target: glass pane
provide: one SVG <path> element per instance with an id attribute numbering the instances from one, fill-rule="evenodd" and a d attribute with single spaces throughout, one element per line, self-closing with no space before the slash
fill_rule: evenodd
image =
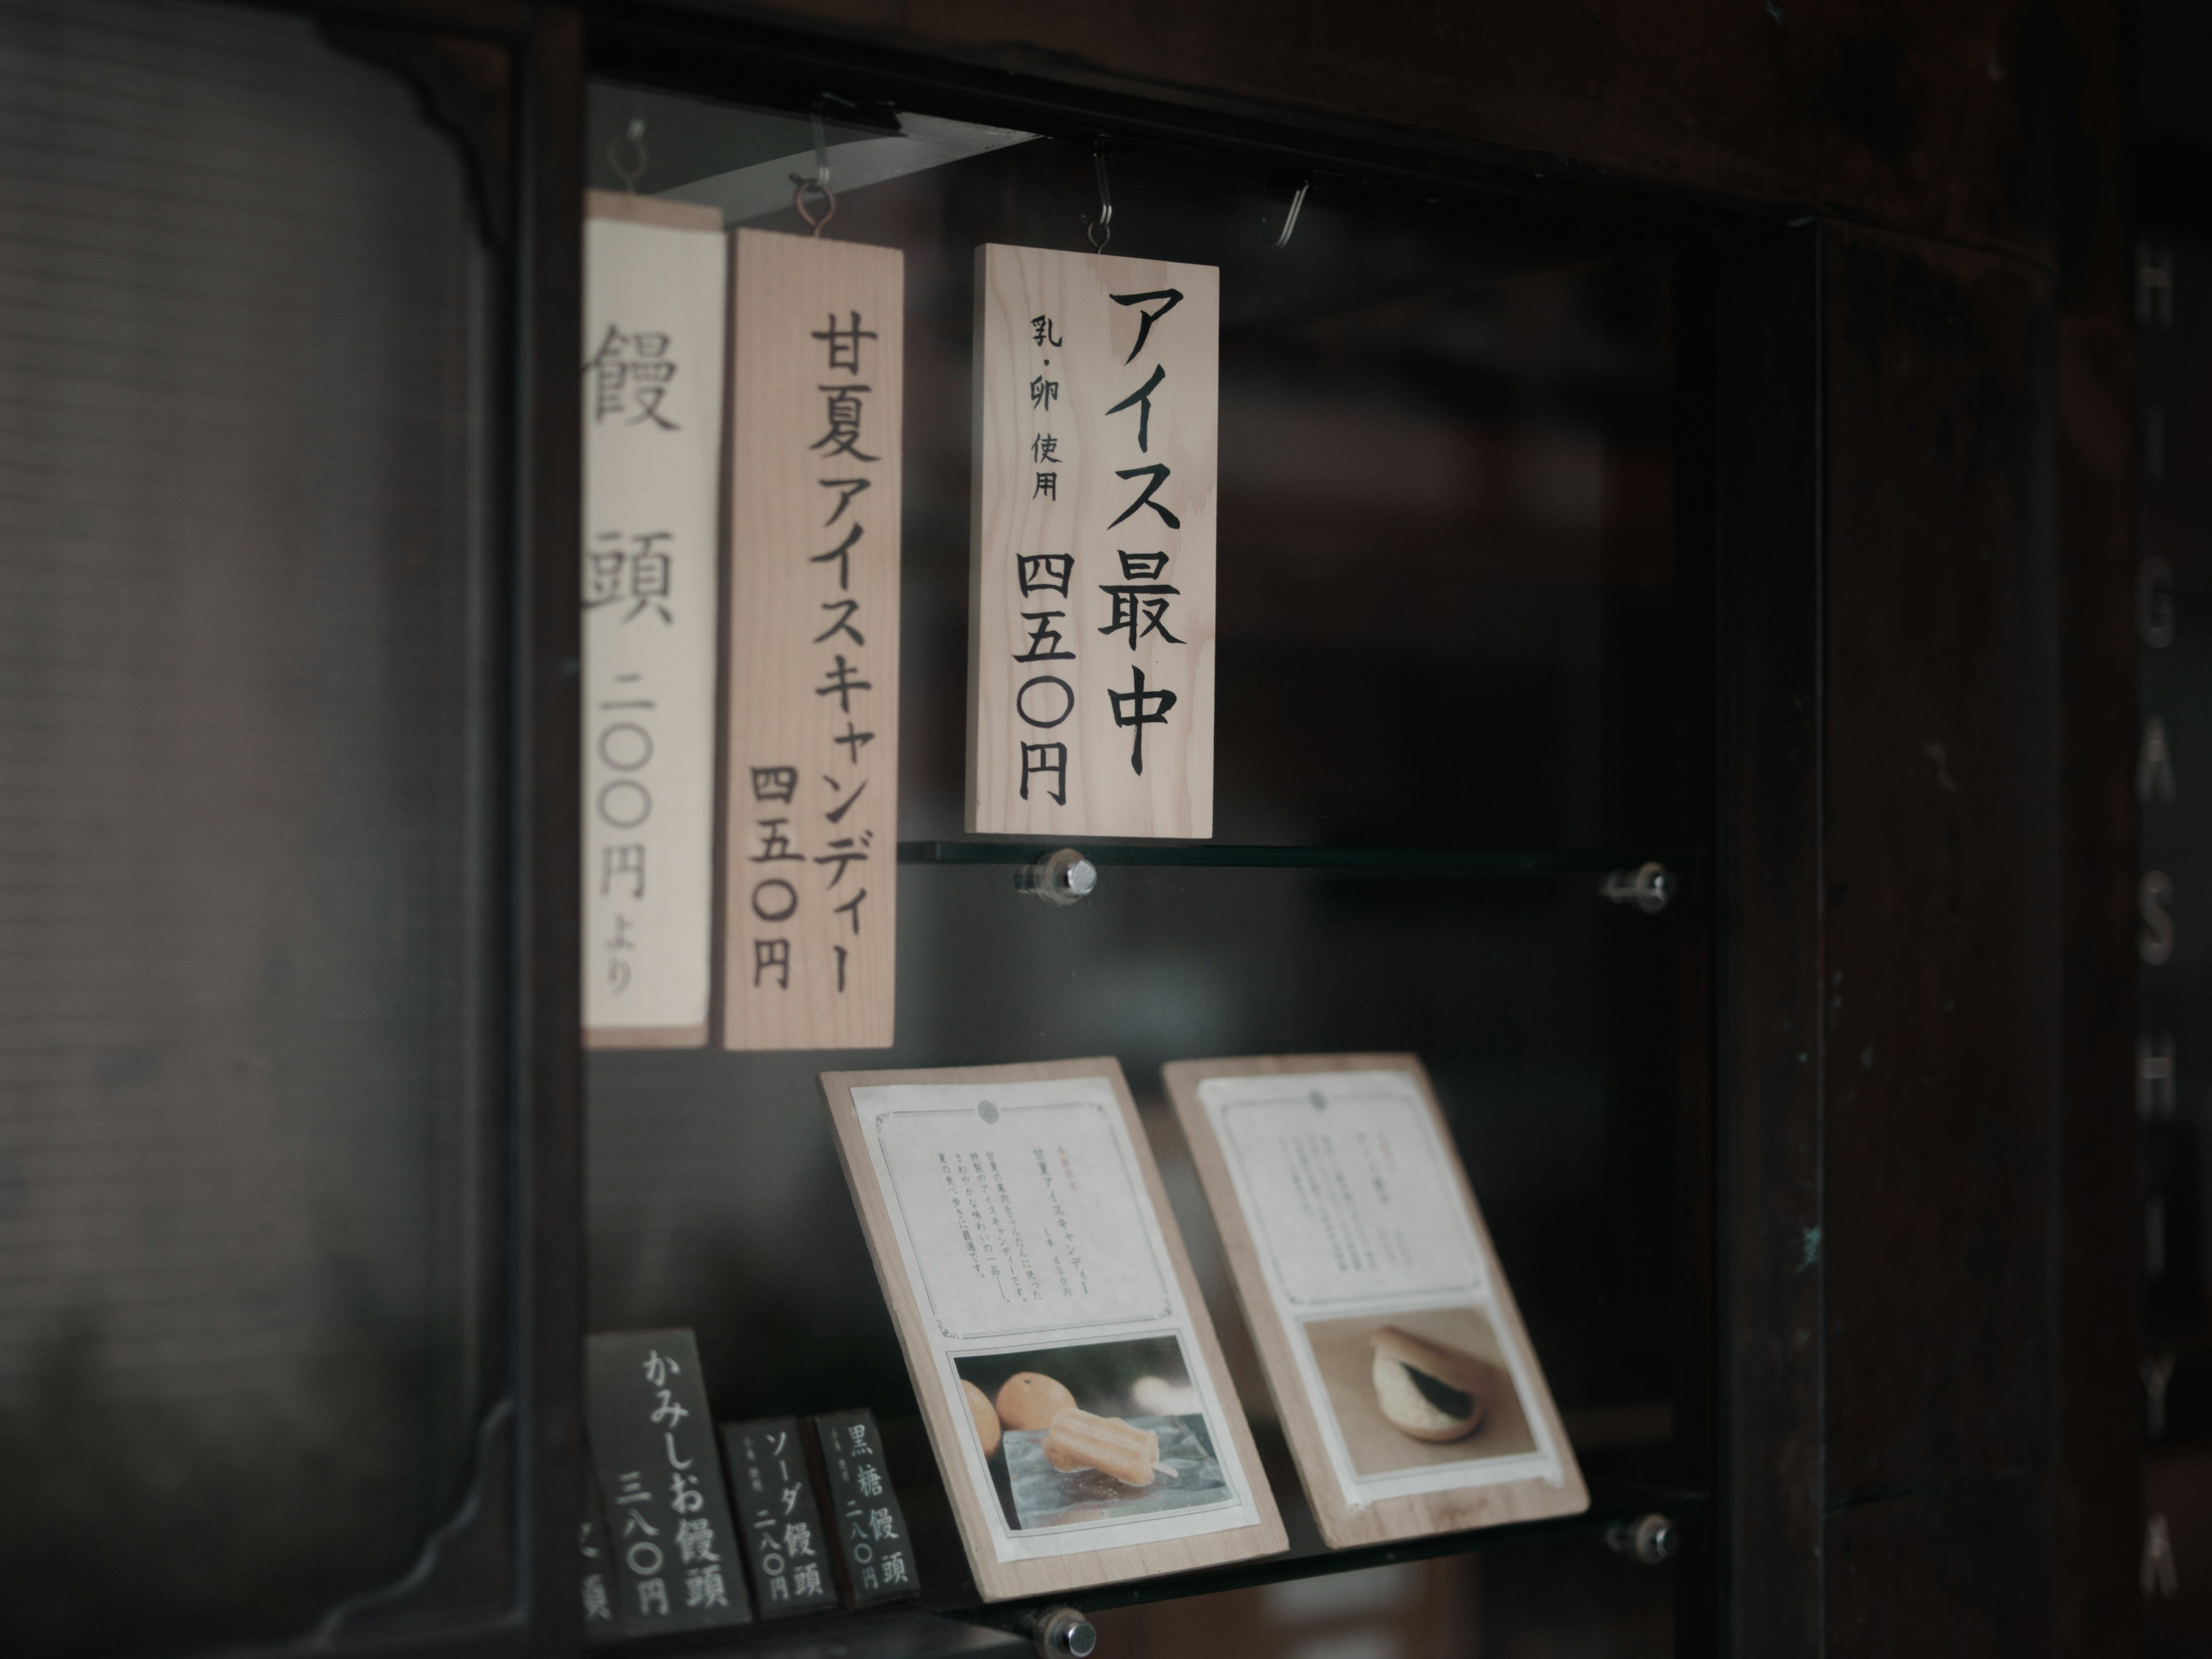
<path id="1" fill-rule="evenodd" d="M 1264 168 L 1206 152 L 1120 147 L 1110 161 L 1117 252 L 1218 264 L 1222 275 L 1216 839 L 1223 842 L 1670 848 L 1688 845 L 1698 816 L 1679 701 L 1703 634 L 1687 631 L 1674 558 L 1670 283 L 1662 250 L 1612 246 L 1482 204 L 1440 207 L 1376 186 L 1340 183 L 1303 207 L 1290 249 L 1274 252 L 1261 231 Z M 964 759 L 973 256 L 986 240 L 1080 249 L 1097 192 L 1088 153 L 1040 137 L 842 193 L 834 234 L 903 249 L 907 283 L 902 835 L 957 836 Z M 665 94 L 600 88 L 588 148 L 600 188 L 622 189 L 611 147 L 634 116 L 646 120 L 650 166 L 639 187 L 718 204 L 760 198 L 729 182 L 736 171 L 774 175 L 812 142 L 804 118 Z M 738 221 L 763 228 L 803 231 L 783 183 L 778 209 Z M 836 140 L 883 143 L 881 131 L 830 125 Z"/>
<path id="2" fill-rule="evenodd" d="M 460 162 L 397 77 L 337 52 L 310 21 L 241 7 L 58 0 L 0 9 L 0 345 L 8 366 L 0 491 L 0 932 L 10 943 L 0 981 L 0 1562 L 9 1652 L 116 1654 L 303 1635 L 336 1603 L 397 1578 L 466 1487 L 477 1422 L 502 1390 L 495 1127 L 497 1018 L 486 488 L 489 276 Z"/>
<path id="3" fill-rule="evenodd" d="M 1671 1433 L 1671 1358 L 1669 1134 L 1680 920 L 1603 904 L 1587 875 L 1510 878 L 1108 866 L 1093 899 L 1061 910 L 1021 892 L 1006 867 L 909 865 L 902 873 L 898 1047 L 865 1054 L 599 1052 L 590 1058 L 592 1318 L 596 1328 L 695 1326 L 717 1417 L 726 1419 L 863 1403 L 907 1424 L 919 1414 L 823 1116 L 813 1074 L 833 1065 L 939 1066 L 1115 1054 L 1130 1076 L 1246 1406 L 1263 1429 L 1273 1415 L 1203 1206 L 1159 1088 L 1160 1063 L 1193 1054 L 1411 1048 L 1431 1067 L 1540 1357 L 1589 1471 L 1644 1472 Z M 900 1473 L 933 1481 L 925 1457 Z"/>
<path id="4" fill-rule="evenodd" d="M 1219 265 L 1223 299 L 1217 841 L 1200 846 L 1102 847 L 1097 895 L 1057 909 L 1018 890 L 1018 865 L 1038 850 L 961 839 L 966 703 L 973 249 L 987 240 L 1079 249 L 1097 198 L 1088 149 L 927 118 L 934 162 L 841 194 L 832 234 L 903 248 L 908 281 L 897 1044 L 836 1053 L 597 1052 L 588 1059 L 591 1324 L 694 1326 L 719 1418 L 872 1407 L 884 1419 L 916 1532 L 950 1521 L 818 1097 L 817 1071 L 1117 1055 L 1138 1097 L 1298 1552 L 1320 1549 L 1159 1084 L 1166 1060 L 1271 1052 L 1413 1050 L 1430 1066 L 1584 1468 L 1599 1481 L 1670 1477 L 1680 1304 L 1670 1259 L 1679 1081 L 1697 1055 L 1705 735 L 1697 592 L 1675 556 L 1671 260 L 1664 246 L 1559 226 L 1471 197 L 1441 206 L 1385 182 L 1338 176 L 1306 204 L 1288 250 L 1271 249 L 1266 167 L 1235 155 L 1128 143 L 1112 153 L 1115 252 Z M 593 91 L 591 155 L 642 116 L 653 164 L 639 187 L 720 204 L 739 222 L 799 231 L 789 206 L 741 184 L 812 164 L 807 125 L 787 113 L 606 84 Z M 1632 1567 L 1588 1535 L 1560 1545 L 1628 1579 L 1615 1652 L 1665 1640 L 1672 1575 Z M 1650 856 L 1679 867 L 1687 896 L 1657 915 L 1603 900 L 1603 874 Z M 940 1538 L 927 1599 L 950 1607 L 972 1596 L 955 1546 Z M 836 147 L 885 134 L 830 125 Z M 963 131 L 975 153 L 942 162 Z"/>

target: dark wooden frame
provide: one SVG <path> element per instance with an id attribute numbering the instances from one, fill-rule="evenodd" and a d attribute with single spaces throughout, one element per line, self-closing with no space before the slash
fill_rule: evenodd
<path id="1" fill-rule="evenodd" d="M 580 1504 L 584 1274 L 580 998 L 573 965 L 579 951 L 580 644 L 580 397 L 575 368 L 581 300 L 583 15 L 566 0 L 261 0 L 314 16 L 335 46 L 398 73 L 413 87 L 424 115 L 458 144 L 499 264 L 504 383 L 493 401 L 507 467 L 489 509 L 500 530 L 501 708 L 506 721 L 504 951 L 508 1003 L 503 1082 L 508 1431 L 486 1437 L 470 1495 L 369 1630 L 342 1638 L 351 1650 L 465 1656 L 574 1652 L 581 1642 L 574 1565 Z"/>
<path id="2" fill-rule="evenodd" d="M 529 775 L 518 793 L 529 805 L 530 855 L 520 881 L 530 899 L 520 946 L 536 969 L 527 976 L 529 1018 L 519 1042 L 526 1053 L 517 1201 L 526 1273 L 520 1352 L 529 1368 L 519 1577 L 530 1623 L 525 1645 L 532 1653 L 573 1651 L 580 1642 L 580 1607 L 573 1566 L 581 1502 L 585 1239 L 580 987 L 572 966 L 580 958 L 580 684 L 581 396 L 577 368 L 581 310 L 582 16 L 572 4 L 533 8 L 523 74 L 520 191 L 525 206 L 520 331 L 528 363 L 516 401 L 525 413 L 526 456 L 516 493 L 526 567 L 518 629 L 526 640 L 518 681 L 528 696 Z"/>
<path id="3" fill-rule="evenodd" d="M 1823 967 L 1821 834 L 1824 718 L 1820 227 L 1810 222 L 1723 234 L 1715 239 L 1715 532 L 1718 550 L 1721 688 L 1716 1041 L 1717 1055 L 1715 1462 L 1722 1519 L 1706 1545 L 1716 1553 L 1717 1650 L 1752 1653 L 1821 1651 L 1822 1191 Z"/>

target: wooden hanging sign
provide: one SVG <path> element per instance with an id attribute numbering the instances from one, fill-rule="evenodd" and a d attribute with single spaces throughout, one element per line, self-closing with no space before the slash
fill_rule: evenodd
<path id="1" fill-rule="evenodd" d="M 725 824 L 721 1045 L 731 1049 L 860 1048 L 892 1043 L 896 923 L 903 262 L 897 250 L 740 228 L 732 234 L 727 748 Z"/>
<path id="2" fill-rule="evenodd" d="M 994 245 L 977 249 L 967 826 L 971 832 L 1045 836 L 1210 837 L 1212 822 L 1218 274 L 1215 267 Z"/>
<path id="3" fill-rule="evenodd" d="M 1413 1055 L 1274 1056 L 1170 1064 L 1164 1072 L 1316 1520 L 1326 1542 L 1336 1547 L 1577 1513 L 1589 1507 L 1585 1486 L 1424 1068 Z"/>
<path id="4" fill-rule="evenodd" d="M 584 996 L 586 1041 L 591 1047 L 696 1046 L 707 1042 L 710 992 L 720 500 L 727 248 L 718 216 L 709 210 L 622 194 L 590 193 L 585 224 L 583 653 L 584 708 Z"/>
<path id="5" fill-rule="evenodd" d="M 951 1070 L 823 1074 L 838 1146 L 979 1588 L 987 1601 L 1046 1595 L 1268 1554 L 1285 1548 L 1285 1533 L 1117 1061 L 1101 1059 Z"/>

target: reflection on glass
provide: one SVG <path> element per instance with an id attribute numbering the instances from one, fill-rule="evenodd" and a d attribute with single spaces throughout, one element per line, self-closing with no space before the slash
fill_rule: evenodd
<path id="1" fill-rule="evenodd" d="M 239 8 L 77 0 L 0 12 L 0 161 L 27 204 L 0 243 L 9 351 L 51 363 L 0 453 L 0 934 L 9 941 L 0 1037 L 0 1613 L 9 1654 L 131 1654 L 303 1636 L 337 1604 L 398 1577 L 466 1489 L 478 1421 L 502 1391 L 494 1095 L 490 702 L 481 644 L 494 633 L 483 534 L 486 276 L 460 160 L 395 76 L 338 54 L 309 20 Z M 473 1595 L 505 1595 L 497 1542 Z"/>
<path id="2" fill-rule="evenodd" d="M 913 1399 L 823 1118 L 815 1073 L 1115 1054 L 1137 1092 L 1241 1392 L 1263 1433 L 1272 1411 L 1158 1082 L 1167 1059 L 1269 1052 L 1414 1051 L 1428 1064 L 1586 1469 L 1656 1468 L 1672 1435 L 1671 1170 L 1686 983 L 1705 832 L 1695 592 L 1675 550 L 1672 264 L 1664 247 L 1575 231 L 1492 204 L 1337 175 L 1314 188 L 1285 250 L 1265 168 L 1234 155 L 1126 143 L 1109 155 L 1115 252 L 1222 268 L 1218 847 L 1095 848 L 1096 891 L 1061 906 L 1020 891 L 1024 866 L 1048 847 L 987 852 L 959 837 L 965 747 L 973 251 L 985 241 L 1079 249 L 1099 197 L 1087 146 L 899 113 L 828 122 L 838 235 L 902 247 L 908 283 L 899 1011 L 895 1048 L 832 1054 L 599 1053 L 589 1058 L 591 1313 L 593 1326 L 694 1325 L 720 1416 L 873 1406 L 896 1439 Z M 797 232 L 788 176 L 815 168 L 805 117 L 608 85 L 593 91 L 592 155 L 641 114 L 655 161 L 639 188 L 718 204 L 732 222 Z M 1692 874 L 1686 896 L 1652 915 L 1599 896 L 1605 872 L 1664 854 Z M 1665 1578 L 1651 1575 L 1630 1620 L 1666 1616 Z M 1280 1462 L 1270 1473 L 1287 1510 L 1303 1503 Z"/>

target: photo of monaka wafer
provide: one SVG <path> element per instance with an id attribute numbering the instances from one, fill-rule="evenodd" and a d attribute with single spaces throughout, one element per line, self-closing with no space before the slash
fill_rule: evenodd
<path id="1" fill-rule="evenodd" d="M 1463 1305 L 1386 1315 L 1309 1321 L 1303 1326 L 1352 1468 L 1362 1477 L 1521 1455 L 1535 1449 L 1535 1438 L 1491 1321 L 1480 1307 Z"/>

